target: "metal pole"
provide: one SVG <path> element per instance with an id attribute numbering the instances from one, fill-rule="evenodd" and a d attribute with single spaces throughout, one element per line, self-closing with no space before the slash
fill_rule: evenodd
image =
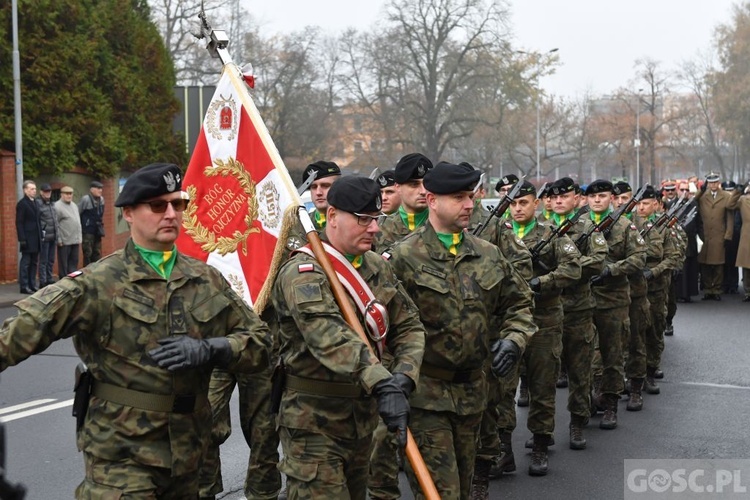
<path id="1" fill-rule="evenodd" d="M 23 159 L 22 136 L 21 98 L 20 75 L 20 58 L 18 40 L 18 29 L 17 0 L 12 0 L 12 24 L 13 64 L 14 96 L 14 113 L 15 135 L 15 151 L 16 173 L 17 197 L 19 200 L 23 195 Z"/>
<path id="2" fill-rule="evenodd" d="M 537 185 L 540 181 L 541 174 L 540 163 L 540 113 L 539 96 L 537 97 L 536 116 L 536 175 Z M 537 76 L 537 86 L 539 86 L 539 80 Z"/>
<path id="3" fill-rule="evenodd" d="M 637 109 L 636 132 L 636 137 L 634 143 L 636 150 L 636 181 L 635 186 L 640 186 L 641 182 L 640 181 L 641 174 L 640 169 L 640 100 L 640 93 L 643 89 L 638 89 L 637 100 Z"/>

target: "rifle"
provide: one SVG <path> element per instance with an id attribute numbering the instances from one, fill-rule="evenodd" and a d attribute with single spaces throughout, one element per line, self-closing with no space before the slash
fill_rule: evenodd
<path id="1" fill-rule="evenodd" d="M 472 234 L 476 236 L 479 236 L 494 216 L 500 217 L 509 207 L 514 198 L 518 195 L 523 183 L 524 179 L 523 177 L 514 184 L 513 188 L 506 193 L 498 204 L 490 213 L 490 215 L 484 223 L 480 223 L 474 230 Z"/>
<path id="2" fill-rule="evenodd" d="M 575 241 L 577 247 L 581 249 L 586 242 L 594 232 L 599 232 L 608 235 L 613 225 L 619 220 L 621 216 L 629 213 L 634 209 L 638 202 L 642 200 L 649 185 L 647 182 L 638 191 L 628 202 L 623 204 L 615 211 L 610 213 L 601 221 L 597 225 L 593 226 L 587 231 L 581 234 Z"/>
<path id="3" fill-rule="evenodd" d="M 652 229 L 661 227 L 670 219 L 671 219 L 684 203 L 686 194 L 683 192 L 677 202 L 666 212 L 661 215 L 651 226 L 646 228 L 641 231 L 641 236 L 645 237 Z"/>
<path id="4" fill-rule="evenodd" d="M 544 247 L 557 237 L 563 236 L 577 223 L 581 216 L 588 212 L 590 209 L 588 204 L 580 209 L 571 217 L 567 219 L 561 224 L 553 228 L 549 233 L 547 237 L 539 240 L 530 250 L 532 261 L 536 263 L 540 257 L 542 251 Z"/>
<path id="5" fill-rule="evenodd" d="M 671 228 L 676 224 L 683 215 L 687 212 L 690 207 L 694 205 L 695 199 L 691 199 L 683 203 L 681 207 L 673 214 L 666 224 L 666 227 Z"/>
<path id="6" fill-rule="evenodd" d="M 687 227 L 693 220 L 697 214 L 698 208 L 694 205 L 690 211 L 686 214 L 684 218 L 680 223 L 681 224 L 683 228 Z"/>

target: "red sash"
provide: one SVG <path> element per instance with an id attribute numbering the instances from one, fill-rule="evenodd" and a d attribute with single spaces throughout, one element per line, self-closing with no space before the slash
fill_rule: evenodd
<path id="1" fill-rule="evenodd" d="M 382 354 L 389 325 L 389 319 L 387 310 L 375 297 L 368 285 L 346 257 L 326 242 L 322 242 L 324 248 L 339 279 L 357 306 L 365 321 L 370 338 L 375 342 L 380 355 Z M 308 244 L 295 250 L 314 257 L 314 253 Z"/>

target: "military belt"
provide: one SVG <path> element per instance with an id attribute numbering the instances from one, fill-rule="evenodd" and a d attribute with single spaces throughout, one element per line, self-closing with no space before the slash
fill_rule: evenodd
<path id="1" fill-rule="evenodd" d="M 185 394 L 179 395 L 172 394 L 168 395 L 154 394 L 137 391 L 101 382 L 96 382 L 92 392 L 93 396 L 110 402 L 143 410 L 179 414 L 188 414 L 205 407 L 208 403 L 206 395 Z"/>
<path id="2" fill-rule="evenodd" d="M 331 397 L 338 397 L 355 399 L 364 397 L 367 395 L 360 386 L 354 384 L 325 381 L 316 379 L 309 379 L 286 374 L 286 388 L 300 392 L 313 395 Z"/>
<path id="3" fill-rule="evenodd" d="M 422 375 L 448 382 L 455 383 L 465 383 L 474 381 L 482 377 L 483 373 L 482 369 L 456 371 L 445 369 L 423 362 L 421 366 L 420 373 Z"/>

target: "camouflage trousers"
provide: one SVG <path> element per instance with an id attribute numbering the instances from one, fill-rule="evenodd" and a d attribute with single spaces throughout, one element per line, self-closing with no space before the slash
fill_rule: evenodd
<path id="1" fill-rule="evenodd" d="M 373 435 L 373 450 L 370 458 L 368 482 L 368 493 L 371 500 L 396 500 L 401 498 L 398 475 L 399 471 L 397 457 L 399 453 L 396 434 L 389 431 L 381 419 Z"/>
<path id="2" fill-rule="evenodd" d="M 629 306 L 624 306 L 605 309 L 595 308 L 593 316 L 597 331 L 602 364 L 602 376 L 601 393 L 619 395 L 624 391 L 624 372 L 622 339 L 629 337 L 630 331 Z"/>
<path id="3" fill-rule="evenodd" d="M 199 479 L 201 498 L 212 498 L 223 490 L 221 471 L 220 447 L 228 438 L 231 433 L 231 424 L 229 403 L 235 387 L 239 389 L 240 426 L 250 451 L 244 488 L 245 495 L 248 500 L 276 499 L 281 487 L 281 478 L 277 466 L 279 459 L 278 452 L 279 440 L 270 411 L 270 373 L 266 371 L 259 374 L 234 374 L 218 368 L 213 371 L 209 388 L 209 401 L 212 409 L 213 425 L 209 446 L 203 458 Z"/>
<path id="4" fill-rule="evenodd" d="M 645 340 L 647 356 L 647 367 L 656 368 L 660 367 L 661 358 L 664 348 L 664 330 L 666 326 L 666 311 L 667 289 L 649 290 L 648 295 L 648 299 L 650 303 L 650 315 L 651 323 L 647 331 Z"/>
<path id="5" fill-rule="evenodd" d="M 366 500 L 368 465 L 371 452 L 372 438 L 371 434 L 361 438 L 349 439 L 336 437 L 301 429 L 293 429 L 281 426 L 279 432 L 284 456 L 278 468 L 287 476 L 287 496 L 289 500 L 326 499 L 339 499 Z"/>
<path id="6" fill-rule="evenodd" d="M 491 375 L 487 377 L 488 385 L 488 400 L 487 407 L 483 413 L 480 426 L 480 435 L 476 454 L 477 458 L 491 460 L 500 455 L 500 445 L 499 434 L 501 428 L 515 428 L 516 422 L 514 392 L 509 401 L 502 400 L 503 396 L 506 392 L 506 386 L 510 387 L 513 379 L 518 380 L 517 372 L 518 368 L 514 368 L 505 378 L 499 379 Z M 504 410 L 509 406 L 511 407 L 511 411 Z"/>
<path id="7" fill-rule="evenodd" d="M 668 288 L 667 301 L 666 325 L 672 325 L 673 319 L 675 317 L 677 309 L 677 283 L 675 278 L 672 278 L 670 284 Z"/>
<path id="8" fill-rule="evenodd" d="M 433 411 L 412 407 L 410 426 L 413 436 L 442 500 L 469 499 L 482 417 L 482 412 L 468 415 L 459 415 L 453 412 Z M 405 469 L 415 500 L 424 499 L 417 479 L 409 463 L 405 463 Z"/>
<path id="9" fill-rule="evenodd" d="M 101 237 L 91 234 L 82 234 L 82 241 L 83 265 L 86 266 L 101 259 Z"/>
<path id="10" fill-rule="evenodd" d="M 166 498 L 193 499 L 197 498 L 198 492 L 198 477 L 196 473 L 191 473 L 179 476 L 171 476 L 171 469 L 146 466 L 129 459 L 118 461 L 111 461 L 98 458 L 84 451 L 84 458 L 86 478 L 75 490 L 75 499 L 82 500 L 121 499 L 153 500 Z"/>
<path id="11" fill-rule="evenodd" d="M 625 366 L 625 373 L 627 378 L 645 378 L 646 374 L 646 361 L 647 357 L 645 341 L 646 336 L 650 323 L 650 305 L 647 296 L 642 296 L 638 297 L 631 297 L 631 303 L 629 308 L 630 324 L 630 333 L 627 352 L 628 354 Z"/>
<path id="12" fill-rule="evenodd" d="M 589 310 L 565 312 L 563 321 L 562 352 L 561 363 L 567 372 L 569 384 L 568 389 L 568 401 L 567 408 L 570 413 L 588 418 L 590 414 L 590 400 L 591 372 L 594 336 L 593 311 Z"/>

